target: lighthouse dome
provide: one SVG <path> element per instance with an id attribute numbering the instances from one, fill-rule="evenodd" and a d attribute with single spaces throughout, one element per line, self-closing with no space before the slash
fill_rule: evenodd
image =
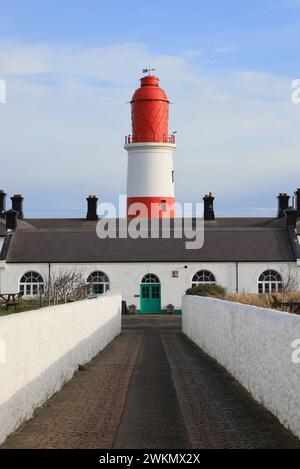
<path id="1" fill-rule="evenodd" d="M 149 100 L 158 100 L 162 101 L 169 102 L 166 94 L 164 90 L 159 87 L 159 78 L 154 76 L 145 76 L 140 79 L 141 85 L 135 92 L 132 98 L 131 103 L 138 101 Z"/>
<path id="2" fill-rule="evenodd" d="M 166 93 L 159 86 L 159 78 L 150 75 L 141 78 L 141 86 L 135 92 L 132 98 L 131 103 L 132 131 L 132 142 L 168 142 L 168 114 L 169 102 Z"/>

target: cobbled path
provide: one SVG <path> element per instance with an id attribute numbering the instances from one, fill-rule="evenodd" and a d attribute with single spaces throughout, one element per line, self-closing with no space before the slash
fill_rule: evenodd
<path id="1" fill-rule="evenodd" d="M 122 333 L 101 353 L 96 357 L 41 408 L 35 415 L 10 437 L 1 448 L 158 448 L 162 449 L 185 448 L 300 448 L 300 441 L 289 432 L 268 412 L 253 400 L 249 394 L 217 363 L 202 352 L 181 333 L 181 317 L 146 315 L 124 317 Z"/>

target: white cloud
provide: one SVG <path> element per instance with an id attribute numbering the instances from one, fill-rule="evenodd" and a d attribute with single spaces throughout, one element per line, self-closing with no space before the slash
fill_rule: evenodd
<path id="1" fill-rule="evenodd" d="M 54 52 L 50 48 L 45 45 L 22 45 L 6 42 L 0 42 L 0 70 L 2 75 L 21 75 L 19 76 L 45 73 L 49 72 L 53 66 L 51 63 L 51 56 Z"/>
<path id="2" fill-rule="evenodd" d="M 195 63 L 193 54 L 172 55 L 155 55 L 145 44 L 122 44 L 109 47 L 85 49 L 50 45 L 24 45 L 1 43 L 0 77 L 7 80 L 7 104 L 0 107 L 1 149 L 1 168 L 6 167 L 1 177 L 0 186 L 12 192 L 24 192 L 27 200 L 26 205 L 34 212 L 41 198 L 38 194 L 44 191 L 49 207 L 59 207 L 63 196 L 64 207 L 74 203 L 74 210 L 84 205 L 83 196 L 93 191 L 103 199 L 117 198 L 119 192 L 124 193 L 126 180 L 126 154 L 122 148 L 124 135 L 130 131 L 130 111 L 128 103 L 137 85 L 141 69 L 148 64 L 154 65 L 171 101 L 171 130 L 178 130 L 178 145 L 175 157 L 176 185 L 179 199 L 192 200 L 211 190 L 223 201 L 244 197 L 245 190 L 249 191 L 248 199 L 249 207 L 257 207 L 259 194 L 269 191 L 271 199 L 262 201 L 261 207 L 269 206 L 276 192 L 294 189 L 299 168 L 299 130 L 300 106 L 291 105 L 291 82 L 288 77 L 271 75 L 249 70 L 212 72 L 200 59 Z"/>

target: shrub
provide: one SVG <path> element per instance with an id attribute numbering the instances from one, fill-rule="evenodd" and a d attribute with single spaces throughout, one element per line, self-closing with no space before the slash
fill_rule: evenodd
<path id="1" fill-rule="evenodd" d="M 219 285 L 213 284 L 199 284 L 199 285 L 189 288 L 186 292 L 187 295 L 195 295 L 209 297 L 213 297 L 217 298 L 222 299 L 225 297 L 226 293 L 226 289 L 223 287 Z"/>

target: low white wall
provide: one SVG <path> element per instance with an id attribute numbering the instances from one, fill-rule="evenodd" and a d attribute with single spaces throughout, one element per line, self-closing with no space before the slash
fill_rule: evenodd
<path id="1" fill-rule="evenodd" d="M 77 369 L 79 364 L 87 363 L 105 347 L 121 331 L 121 295 L 104 295 L 100 298 L 44 308 L 39 310 L 21 313 L 0 317 L 0 443 L 24 421 L 32 416 L 35 409 L 42 404 L 62 386 L 65 382 L 69 380 Z"/>
<path id="2" fill-rule="evenodd" d="M 285 426 L 300 438 L 300 363 L 296 364 L 292 362 L 292 353 L 296 351 L 292 347 L 293 340 L 300 339 L 300 317 L 287 313 L 209 298 L 190 296 L 183 296 L 183 332 L 205 352 L 215 359 L 231 373 L 252 395 L 259 402 L 276 416 L 281 422 Z"/>

